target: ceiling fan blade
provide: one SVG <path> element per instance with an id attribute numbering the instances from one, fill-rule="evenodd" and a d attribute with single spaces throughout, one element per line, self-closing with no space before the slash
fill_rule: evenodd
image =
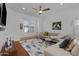
<path id="1" fill-rule="evenodd" d="M 31 8 L 33 9 L 37 11 L 39 10 L 35 8 Z"/>
<path id="2" fill-rule="evenodd" d="M 49 8 L 45 8 L 47 9 L 43 9 L 42 11 L 46 11 L 51 9 Z"/>
<path id="3" fill-rule="evenodd" d="M 34 8 L 32 8 L 35 13 L 38 13 L 38 9 Z"/>

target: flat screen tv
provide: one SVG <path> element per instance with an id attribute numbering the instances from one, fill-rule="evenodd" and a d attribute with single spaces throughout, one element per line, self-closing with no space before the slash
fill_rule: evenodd
<path id="1" fill-rule="evenodd" d="M 6 4 L 4 3 L 0 3 L 0 29 L 4 27 L 5 25 L 6 27 L 6 21 L 7 15 Z"/>

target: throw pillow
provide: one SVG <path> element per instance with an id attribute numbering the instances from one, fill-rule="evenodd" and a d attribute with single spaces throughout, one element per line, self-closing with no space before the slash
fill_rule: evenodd
<path id="1" fill-rule="evenodd" d="M 77 43 L 77 39 L 71 39 L 67 45 L 65 49 L 65 50 L 70 51 L 72 50 Z"/>
<path id="2" fill-rule="evenodd" d="M 48 36 L 48 32 L 44 32 L 43 34 L 44 36 Z"/>
<path id="3" fill-rule="evenodd" d="M 59 47 L 62 48 L 66 48 L 67 44 L 68 44 L 70 39 L 65 39 L 60 45 L 59 43 Z"/>

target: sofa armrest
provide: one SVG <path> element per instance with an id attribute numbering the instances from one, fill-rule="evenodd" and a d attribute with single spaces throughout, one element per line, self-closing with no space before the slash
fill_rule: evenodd
<path id="1" fill-rule="evenodd" d="M 59 47 L 59 44 L 64 40 L 60 41 L 60 42 L 49 47 L 44 49 L 44 54 L 47 56 L 71 56 L 70 52 L 68 52 L 63 49 Z"/>

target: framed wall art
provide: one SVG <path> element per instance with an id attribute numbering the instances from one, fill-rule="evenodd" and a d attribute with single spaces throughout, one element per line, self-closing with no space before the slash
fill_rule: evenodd
<path id="1" fill-rule="evenodd" d="M 53 22 L 52 25 L 52 30 L 61 30 L 61 21 L 56 21 L 58 22 Z"/>

